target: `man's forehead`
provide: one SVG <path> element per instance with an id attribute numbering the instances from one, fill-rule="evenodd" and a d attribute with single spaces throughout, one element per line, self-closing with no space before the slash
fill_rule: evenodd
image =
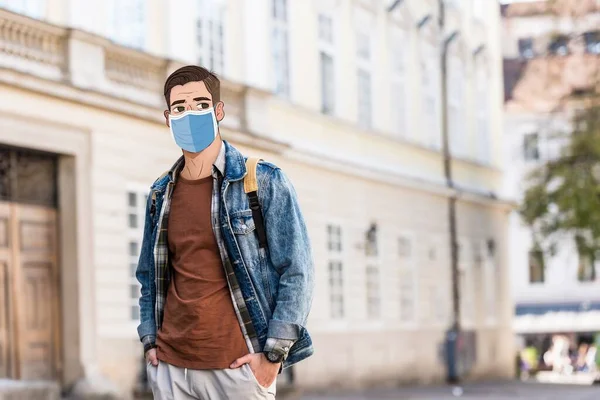
<path id="1" fill-rule="evenodd" d="M 171 95 L 179 95 L 184 96 L 196 94 L 201 93 L 205 97 L 212 98 L 204 83 L 205 82 L 197 81 L 195 82 L 190 82 L 183 85 L 178 85 L 173 87 L 171 91 Z"/>

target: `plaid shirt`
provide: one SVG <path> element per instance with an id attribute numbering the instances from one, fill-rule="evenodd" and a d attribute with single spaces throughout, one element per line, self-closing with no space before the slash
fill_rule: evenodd
<path id="1" fill-rule="evenodd" d="M 222 178 L 225 174 L 226 160 L 226 148 L 223 144 L 217 158 L 214 163 L 212 172 L 213 180 L 213 185 L 211 209 L 211 216 L 213 229 L 226 275 L 235 312 L 250 353 L 261 352 L 259 341 L 235 274 L 221 232 L 221 226 L 219 222 L 221 186 Z M 180 172 L 184 165 L 185 160 L 182 156 L 169 172 L 170 181 L 167 185 L 165 197 L 159 218 L 159 227 L 154 250 L 156 281 L 156 293 L 155 316 L 157 332 L 162 325 L 164 317 L 164 306 L 171 277 L 170 272 L 168 238 L 167 240 L 168 220 L 173 190 Z M 268 338 L 263 351 L 276 350 L 286 356 L 294 341 L 272 338 Z M 155 336 L 149 335 L 142 339 L 145 351 L 155 345 Z"/>

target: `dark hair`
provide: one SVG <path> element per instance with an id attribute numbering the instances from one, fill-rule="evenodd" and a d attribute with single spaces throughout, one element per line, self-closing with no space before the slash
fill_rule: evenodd
<path id="1" fill-rule="evenodd" d="M 180 68 L 173 72 L 167 79 L 164 86 L 164 94 L 167 105 L 170 111 L 170 93 L 172 88 L 179 85 L 183 85 L 190 82 L 204 82 L 208 91 L 212 95 L 213 104 L 217 104 L 220 100 L 220 82 L 217 76 L 212 72 L 200 66 L 189 65 Z"/>

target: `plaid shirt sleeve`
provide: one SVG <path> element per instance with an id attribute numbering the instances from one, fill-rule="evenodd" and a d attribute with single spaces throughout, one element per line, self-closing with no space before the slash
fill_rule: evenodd
<path id="1" fill-rule="evenodd" d="M 148 350 L 152 349 L 157 347 L 155 341 L 156 343 L 156 337 L 153 335 L 147 335 L 142 338 L 142 342 L 144 347 L 144 355 L 146 354 Z"/>
<path id="2" fill-rule="evenodd" d="M 262 352 L 269 352 L 274 351 L 284 355 L 284 359 L 287 358 L 289 351 L 294 343 L 293 340 L 282 339 L 272 338 L 268 338 Z"/>

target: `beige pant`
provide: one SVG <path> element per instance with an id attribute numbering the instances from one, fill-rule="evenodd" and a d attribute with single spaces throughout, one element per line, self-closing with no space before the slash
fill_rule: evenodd
<path id="1" fill-rule="evenodd" d="M 248 364 L 236 369 L 210 370 L 196 370 L 177 367 L 160 360 L 158 366 L 154 366 L 150 363 L 146 364 L 148 378 L 155 400 L 244 400 L 275 399 L 276 390 L 276 381 L 268 388 L 261 387 Z"/>

